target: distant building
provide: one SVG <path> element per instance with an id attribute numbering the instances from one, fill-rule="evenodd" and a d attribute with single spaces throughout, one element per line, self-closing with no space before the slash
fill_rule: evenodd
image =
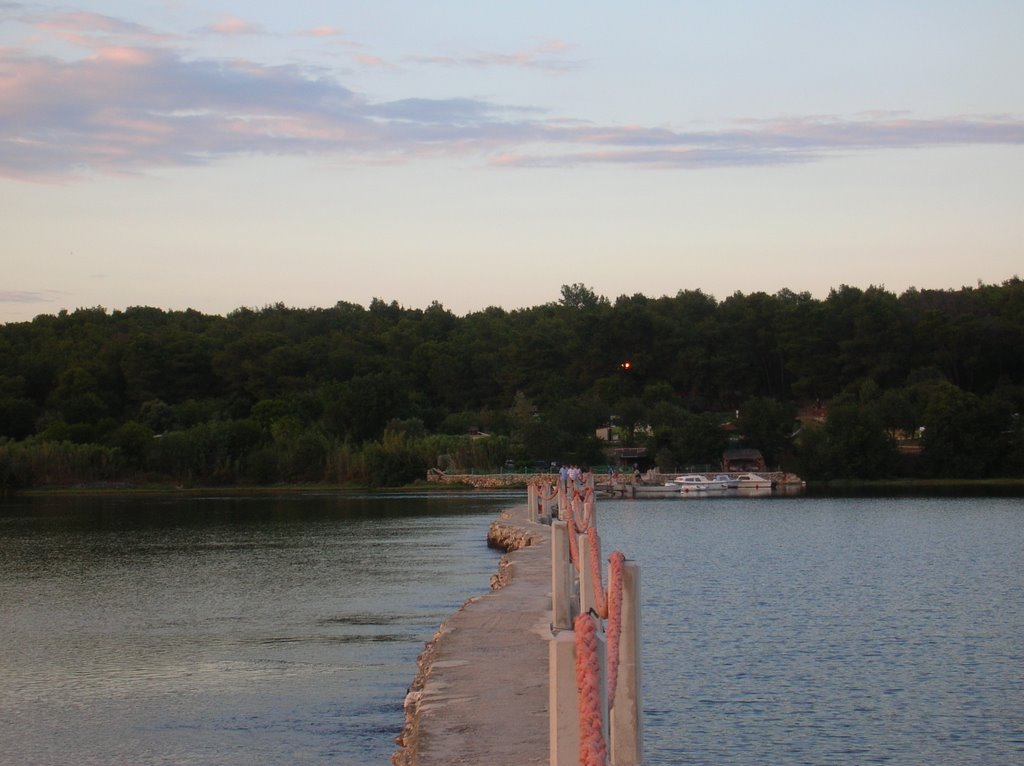
<path id="1" fill-rule="evenodd" d="M 723 452 L 721 464 L 722 470 L 727 472 L 766 471 L 766 464 L 764 458 L 760 451 L 755 449 L 730 449 Z"/>
<path id="2" fill-rule="evenodd" d="M 644 447 L 633 447 L 629 448 L 616 448 L 605 450 L 606 457 L 611 465 L 616 465 L 620 467 L 631 468 L 635 465 L 644 470 L 650 467 L 651 462 L 647 455 L 647 449 Z"/>

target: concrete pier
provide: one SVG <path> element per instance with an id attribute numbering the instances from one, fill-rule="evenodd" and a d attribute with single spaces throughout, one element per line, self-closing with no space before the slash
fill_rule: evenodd
<path id="1" fill-rule="evenodd" d="M 498 766 L 525 766 L 549 763 L 548 662 L 550 627 L 552 619 L 550 526 L 529 523 L 525 506 L 506 510 L 490 528 L 488 544 L 508 551 L 492 581 L 492 592 L 471 600 L 445 622 L 419 658 L 419 671 L 406 699 L 406 724 L 391 762 L 397 766 L 448 766 L 455 764 Z"/>

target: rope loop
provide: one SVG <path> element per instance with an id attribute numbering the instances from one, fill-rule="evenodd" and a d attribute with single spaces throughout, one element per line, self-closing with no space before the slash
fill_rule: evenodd
<path id="1" fill-rule="evenodd" d="M 596 509 L 593 501 L 586 502 L 577 496 L 567 505 L 571 512 L 567 518 L 572 518 L 572 526 L 570 526 L 570 532 L 577 534 L 581 534 L 586 533 L 588 529 L 596 525 Z"/>

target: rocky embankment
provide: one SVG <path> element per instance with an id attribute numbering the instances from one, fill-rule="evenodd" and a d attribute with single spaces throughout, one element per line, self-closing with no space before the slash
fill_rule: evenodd
<path id="1" fill-rule="evenodd" d="M 525 474 L 521 473 L 485 474 L 449 474 L 436 469 L 431 469 L 427 475 L 428 482 L 443 484 L 450 484 L 470 486 L 476 489 L 505 489 L 525 487 L 532 481 L 539 480 L 553 481 L 557 479 L 557 474 L 542 473 Z"/>
<path id="2" fill-rule="evenodd" d="M 491 523 L 488 531 L 487 542 L 489 547 L 503 551 L 507 554 L 530 546 L 542 542 L 547 542 L 548 538 L 542 533 L 543 528 L 536 525 L 525 525 L 525 519 L 514 520 L 508 512 L 503 512 L 501 518 Z M 498 572 L 492 575 L 490 583 L 492 590 L 498 590 L 506 585 L 510 577 L 510 557 L 506 555 L 499 561 Z"/>

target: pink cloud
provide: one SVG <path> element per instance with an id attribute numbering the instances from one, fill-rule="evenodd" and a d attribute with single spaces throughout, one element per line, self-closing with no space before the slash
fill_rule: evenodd
<path id="1" fill-rule="evenodd" d="M 89 11 L 75 11 L 59 13 L 37 20 L 35 24 L 38 28 L 64 32 L 101 32 L 109 34 L 127 35 L 137 37 L 145 37 L 151 39 L 163 38 L 144 26 Z"/>
<path id="2" fill-rule="evenodd" d="M 139 38 L 158 39 L 149 30 L 97 14 L 75 13 L 34 20 L 38 28 L 85 36 L 90 54 L 74 62 L 0 46 L 0 176 L 45 181 L 76 178 L 89 173 L 134 173 L 157 167 L 208 163 L 239 154 L 335 155 L 366 163 L 392 162 L 441 155 L 465 157 L 499 167 L 563 166 L 605 164 L 647 168 L 692 168 L 809 162 L 853 152 L 959 145 L 1024 145 L 1024 119 L 1014 115 L 961 115 L 921 120 L 904 113 L 862 113 L 851 116 L 793 116 L 770 120 L 739 120 L 721 127 L 688 130 L 640 125 L 604 125 L 521 106 L 497 104 L 474 98 L 405 98 L 376 102 L 322 73 L 295 66 L 271 66 L 258 61 L 191 59 L 173 49 L 138 42 Z M 552 40 L 528 52 L 480 55 L 471 59 L 431 58 L 430 64 L 450 66 L 535 66 L 549 53 L 568 50 L 564 43 Z M 222 28 L 236 34 L 252 27 L 249 21 L 228 19 Z M 390 67 L 386 60 L 367 54 L 356 57 L 366 67 Z"/>
<path id="3" fill-rule="evenodd" d="M 361 65 L 372 68 L 385 69 L 397 69 L 397 66 L 377 56 L 370 54 L 358 53 L 354 55 L 354 59 Z"/>
<path id="4" fill-rule="evenodd" d="M 156 58 L 153 52 L 145 49 L 125 47 L 109 47 L 101 48 L 94 53 L 91 58 L 98 61 L 119 65 L 136 66 L 144 66 L 153 64 Z"/>
<path id="5" fill-rule="evenodd" d="M 135 44 L 155 44 L 174 39 L 170 35 L 159 33 L 145 26 L 89 11 L 58 12 L 47 16 L 26 16 L 21 20 L 42 32 L 48 33 L 62 40 L 78 47 L 91 48 L 107 45 L 110 37 L 126 38 Z"/>
<path id="6" fill-rule="evenodd" d="M 206 27 L 205 31 L 227 36 L 257 35 L 265 33 L 263 27 L 251 21 L 234 16 L 228 16 Z"/>
<path id="7" fill-rule="evenodd" d="M 340 36 L 342 34 L 340 30 L 332 26 L 320 26 L 298 32 L 299 35 L 318 38 L 327 38 Z"/>

